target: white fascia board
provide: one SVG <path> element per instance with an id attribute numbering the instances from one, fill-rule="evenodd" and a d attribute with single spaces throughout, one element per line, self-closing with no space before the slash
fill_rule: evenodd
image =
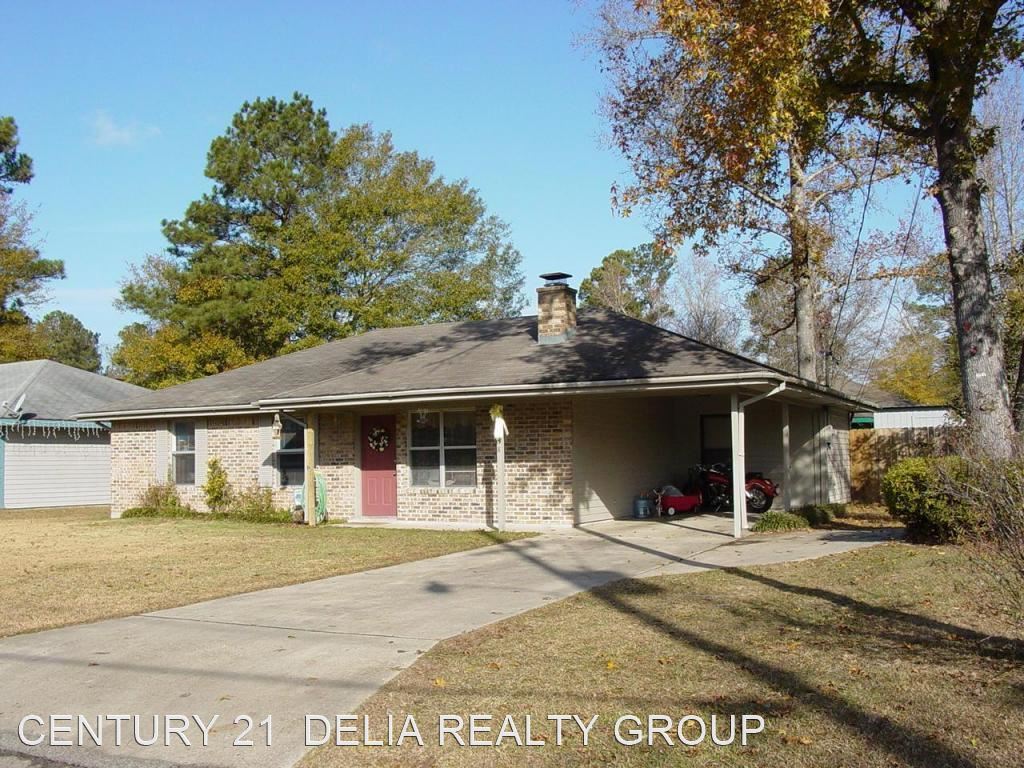
<path id="1" fill-rule="evenodd" d="M 203 416 L 223 416 L 253 414 L 260 413 L 259 409 L 250 404 L 230 406 L 223 405 L 204 407 L 191 406 L 172 408 L 161 408 L 103 412 L 91 412 L 75 414 L 74 419 L 83 419 L 109 421 L 138 420 L 150 418 L 160 418 L 168 416 L 182 417 Z"/>
<path id="2" fill-rule="evenodd" d="M 456 400 L 527 397 L 629 392 L 665 392 L 712 388 L 746 386 L 776 386 L 783 378 L 756 372 L 726 376 L 705 375 L 651 379 L 635 379 L 597 382 L 576 382 L 468 388 L 457 387 L 431 390 L 414 390 L 303 398 L 278 397 L 256 401 L 253 405 L 263 410 L 279 410 L 283 408 L 313 408 L 340 405 L 362 406 L 401 402 L 434 402 Z"/>
<path id="3" fill-rule="evenodd" d="M 117 411 L 100 411 L 75 414 L 74 419 L 112 421 L 141 420 L 149 418 L 241 415 L 272 411 L 327 408 L 341 406 L 368 406 L 412 402 L 447 402 L 451 401 L 615 393 L 659 393 L 682 392 L 697 389 L 715 389 L 757 386 L 775 387 L 786 383 L 786 394 L 808 397 L 819 402 L 839 404 L 859 410 L 866 409 L 865 405 L 840 393 L 791 376 L 759 372 L 748 372 L 728 375 L 720 374 L 588 382 L 566 382 L 468 388 L 460 387 L 426 390 L 410 390 L 305 398 L 271 397 L 240 405 L 186 406 L 174 408 L 158 408 Z"/>
<path id="4" fill-rule="evenodd" d="M 819 404 L 832 404 L 844 407 L 851 411 L 862 411 L 871 410 L 866 403 L 848 396 L 837 390 L 830 389 L 797 379 L 787 385 L 786 394 L 791 395 L 803 396 L 812 400 Z"/>

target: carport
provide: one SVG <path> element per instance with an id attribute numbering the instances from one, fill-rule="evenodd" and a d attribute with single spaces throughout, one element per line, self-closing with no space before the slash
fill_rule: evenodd
<path id="1" fill-rule="evenodd" d="M 787 510 L 809 504 L 849 502 L 848 430 L 853 404 L 834 391 L 810 389 L 784 381 L 725 386 L 708 386 L 679 391 L 667 390 L 575 398 L 573 405 L 573 491 L 576 523 L 581 524 L 631 516 L 633 499 L 639 494 L 666 483 L 684 486 L 693 465 L 722 462 L 733 466 L 733 535 L 739 538 L 748 527 L 743 480 L 747 471 L 760 472 L 782 486 L 782 493 L 772 508 Z"/>
<path id="2" fill-rule="evenodd" d="M 237 488 L 252 485 L 269 489 L 278 504 L 292 506 L 296 489 L 304 485 L 305 511 L 317 508 L 322 477 L 326 515 L 350 520 L 385 519 L 409 524 L 539 530 L 631 516 L 634 497 L 666 482 L 683 485 L 692 464 L 723 461 L 735 467 L 734 497 L 742 501 L 745 470 L 760 471 L 783 486 L 782 507 L 847 499 L 848 491 L 847 431 L 850 413 L 867 407 L 819 384 L 629 317 L 600 309 L 575 310 L 575 292 L 556 275 L 538 291 L 538 316 L 380 329 L 145 395 L 117 408 L 79 415 L 113 423 L 113 515 L 131 508 L 153 482 L 165 482 L 172 468 L 185 467 L 178 485 L 187 503 L 204 509 L 200 475 L 209 458 L 219 457 Z M 744 504 L 736 503 L 735 535 L 745 531 Z"/>

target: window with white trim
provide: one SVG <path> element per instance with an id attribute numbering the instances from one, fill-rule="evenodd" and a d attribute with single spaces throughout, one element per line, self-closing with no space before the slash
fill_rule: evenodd
<path id="1" fill-rule="evenodd" d="M 289 416 L 283 416 L 281 426 L 280 447 L 277 452 L 277 467 L 279 475 L 279 484 L 284 487 L 303 485 L 305 478 L 304 445 L 304 434 L 305 424 Z"/>
<path id="2" fill-rule="evenodd" d="M 195 421 L 180 421 L 173 424 L 172 469 L 174 483 L 178 485 L 195 485 L 196 463 Z"/>
<path id="3" fill-rule="evenodd" d="M 410 424 L 409 457 L 411 485 L 422 487 L 471 487 L 477 484 L 476 461 L 476 417 L 474 411 L 446 411 L 428 412 L 424 411 L 411 413 Z"/>

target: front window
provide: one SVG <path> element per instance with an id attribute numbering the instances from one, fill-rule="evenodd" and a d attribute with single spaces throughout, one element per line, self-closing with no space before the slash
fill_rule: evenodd
<path id="1" fill-rule="evenodd" d="M 293 418 L 285 416 L 282 421 L 281 430 L 280 446 L 277 457 L 280 486 L 301 486 L 304 482 L 304 424 Z"/>
<path id="2" fill-rule="evenodd" d="M 412 486 L 435 487 L 442 487 L 471 487 L 476 485 L 476 434 L 475 413 L 471 411 L 447 411 L 443 412 L 420 412 L 412 414 L 410 433 L 410 456 L 411 482 Z"/>
<path id="3" fill-rule="evenodd" d="M 174 483 L 180 485 L 195 485 L 196 458 L 195 451 L 195 422 L 174 422 L 174 442 L 172 454 L 172 466 Z"/>

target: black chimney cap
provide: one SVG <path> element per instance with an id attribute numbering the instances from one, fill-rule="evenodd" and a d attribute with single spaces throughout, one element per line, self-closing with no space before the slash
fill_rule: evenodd
<path id="1" fill-rule="evenodd" d="M 546 285 L 550 286 L 557 285 L 565 285 L 567 279 L 572 277 L 572 275 L 564 272 L 552 272 L 550 273 L 545 273 L 540 275 L 540 278 L 546 281 Z"/>

